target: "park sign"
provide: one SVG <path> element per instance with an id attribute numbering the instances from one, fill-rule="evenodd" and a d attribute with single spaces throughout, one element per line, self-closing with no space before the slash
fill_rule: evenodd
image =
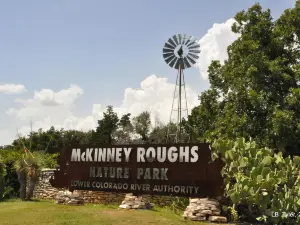
<path id="1" fill-rule="evenodd" d="M 53 186 L 59 188 L 67 188 L 70 190 L 83 190 L 132 193 L 139 195 L 143 194 L 158 195 L 167 195 L 193 197 L 214 197 L 222 195 L 223 191 L 223 180 L 221 174 L 223 164 L 219 159 L 212 162 L 210 147 L 208 143 L 203 143 L 199 144 L 147 144 L 113 145 L 104 144 L 94 145 L 75 145 L 67 147 L 61 151 L 60 169 L 54 172 L 54 177 L 49 181 Z"/>

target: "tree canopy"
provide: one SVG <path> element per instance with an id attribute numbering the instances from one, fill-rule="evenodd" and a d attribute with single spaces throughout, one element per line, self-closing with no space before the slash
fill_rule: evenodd
<path id="1" fill-rule="evenodd" d="M 239 38 L 228 47 L 228 59 L 223 64 L 219 61 L 213 61 L 208 69 L 210 85 L 209 89 L 201 94 L 200 98 L 201 104 L 193 109 L 189 119 L 189 126 L 194 128 L 193 138 L 201 141 L 205 139 L 212 140 L 220 138 L 234 139 L 238 137 L 252 138 L 262 145 L 291 154 L 300 154 L 299 146 L 300 140 L 300 68 L 299 64 L 300 54 L 300 2 L 297 0 L 295 8 L 286 10 L 276 21 L 272 19 L 270 10 L 263 10 L 259 4 L 255 4 L 247 11 L 242 11 L 236 14 L 234 23 L 232 27 L 232 32 L 240 34 Z"/>

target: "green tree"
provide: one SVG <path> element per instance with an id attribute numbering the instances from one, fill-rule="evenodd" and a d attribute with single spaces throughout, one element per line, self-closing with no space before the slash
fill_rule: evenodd
<path id="1" fill-rule="evenodd" d="M 119 119 L 117 115 L 118 114 L 113 111 L 113 107 L 112 106 L 108 106 L 106 112 L 103 113 L 103 119 L 99 120 L 98 123 L 98 127 L 97 127 L 95 132 L 93 132 L 92 137 L 92 142 L 95 143 L 108 144 L 112 144 L 115 140 L 115 139 L 114 135 L 118 127 Z"/>
<path id="2" fill-rule="evenodd" d="M 13 148 L 19 149 L 23 149 L 23 144 L 31 149 L 37 150 L 46 149 L 50 153 L 58 153 L 62 149 L 64 145 L 63 134 L 63 130 L 58 130 L 56 129 L 52 126 L 49 130 L 45 131 L 41 130 L 40 128 L 37 132 L 31 131 L 27 137 L 20 137 L 17 139 L 13 141 Z"/>
<path id="3" fill-rule="evenodd" d="M 62 134 L 63 143 L 64 145 L 71 144 L 88 144 L 92 142 L 92 130 L 91 130 L 87 132 L 80 131 L 74 130 L 63 130 L 61 136 Z"/>
<path id="4" fill-rule="evenodd" d="M 210 89 L 202 93 L 200 97 L 201 102 L 199 106 L 193 109 L 189 119 L 189 126 L 193 128 L 193 136 L 200 140 L 221 138 L 234 139 L 238 137 L 245 137 L 248 141 L 251 136 L 259 144 L 291 154 L 300 154 L 299 146 L 300 138 L 300 68 L 299 64 L 300 4 L 298 0 L 294 9 L 286 9 L 277 21 L 272 20 L 270 10 L 263 11 L 259 4 L 255 4 L 246 11 L 242 11 L 236 14 L 235 18 L 236 22 L 232 27 L 233 32 L 240 34 L 239 38 L 228 47 L 228 58 L 223 65 L 218 61 L 213 61 L 209 68 L 209 80 L 211 85 Z"/>
<path id="5" fill-rule="evenodd" d="M 130 119 L 131 114 L 130 113 L 126 113 L 128 114 L 125 114 L 121 117 L 118 125 L 118 129 L 115 133 L 116 139 L 116 143 L 121 144 L 127 144 L 132 142 L 132 137 L 131 137 L 133 133 L 133 126 Z"/>
<path id="6" fill-rule="evenodd" d="M 151 127 L 151 122 L 150 113 L 146 111 L 144 112 L 143 112 L 139 115 L 134 118 L 133 119 L 133 126 L 136 134 L 140 135 L 143 142 L 147 142 L 149 138 L 149 134 Z"/>

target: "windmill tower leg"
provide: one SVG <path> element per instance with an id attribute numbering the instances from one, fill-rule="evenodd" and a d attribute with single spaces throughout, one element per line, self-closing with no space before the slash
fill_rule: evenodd
<path id="1" fill-rule="evenodd" d="M 171 133 L 170 129 L 170 125 L 168 128 L 167 138 L 167 142 L 172 141 L 176 142 L 174 143 L 179 143 L 184 141 L 183 138 L 184 138 L 182 124 L 182 117 L 187 117 L 188 115 L 188 111 L 186 93 L 184 77 L 183 69 L 179 66 L 174 93 L 173 97 L 171 113 L 170 118 L 170 123 L 175 123 L 176 127 L 176 133 Z M 173 114 L 174 110 L 176 112 L 177 110 L 177 117 L 174 122 L 172 119 Z M 174 104 L 177 99 L 177 106 L 175 105 Z M 183 104 L 183 99 L 185 102 L 185 104 Z"/>

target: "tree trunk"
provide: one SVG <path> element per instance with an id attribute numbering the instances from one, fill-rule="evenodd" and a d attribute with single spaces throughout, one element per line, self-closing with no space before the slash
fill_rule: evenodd
<path id="1" fill-rule="evenodd" d="M 26 193 L 27 179 L 27 175 L 25 169 L 23 169 L 18 172 L 18 178 L 20 185 L 20 197 L 22 201 L 25 201 L 26 199 Z"/>
<path id="2" fill-rule="evenodd" d="M 33 194 L 38 178 L 36 172 L 32 172 L 34 173 L 31 173 L 29 182 L 29 186 L 26 199 L 29 200 L 31 200 L 33 196 Z"/>

